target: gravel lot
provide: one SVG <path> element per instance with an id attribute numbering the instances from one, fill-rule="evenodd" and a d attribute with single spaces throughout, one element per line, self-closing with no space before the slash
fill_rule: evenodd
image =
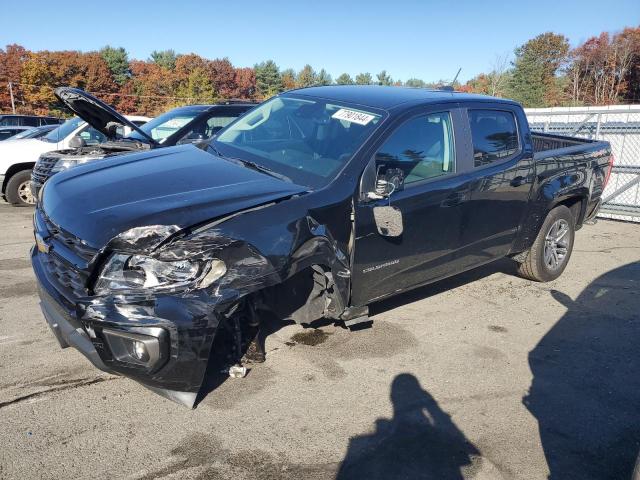
<path id="1" fill-rule="evenodd" d="M 244 380 L 228 380 L 204 398 L 196 410 L 190 410 L 157 396 L 130 380 L 101 373 L 73 349 L 60 350 L 39 310 L 28 254 L 32 241 L 31 210 L 0 206 L 0 478 L 154 478 L 321 479 L 468 478 L 579 479 L 628 478 L 640 443 L 640 295 L 640 225 L 603 221 L 579 231 L 569 268 L 558 281 L 540 285 L 514 277 L 511 262 L 503 261 L 373 306 L 374 327 L 353 333 L 332 325 L 321 327 L 324 334 L 293 325 L 285 326 L 267 338 L 267 363 L 254 367 Z M 305 346 L 310 337 L 321 343 Z"/>

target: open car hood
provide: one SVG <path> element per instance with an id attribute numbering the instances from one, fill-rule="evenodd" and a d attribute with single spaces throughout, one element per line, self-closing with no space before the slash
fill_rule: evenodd
<path id="1" fill-rule="evenodd" d="M 80 89 L 69 87 L 59 87 L 54 90 L 55 96 L 79 117 L 112 140 L 115 137 L 109 126 L 114 124 L 126 126 L 138 132 L 153 144 L 158 143 L 136 125 L 128 120 L 114 109 L 108 105 L 84 91 Z"/>

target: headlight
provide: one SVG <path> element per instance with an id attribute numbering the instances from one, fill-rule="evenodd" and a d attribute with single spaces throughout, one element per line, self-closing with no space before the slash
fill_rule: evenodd
<path id="1" fill-rule="evenodd" d="M 185 288 L 197 284 L 198 287 L 206 287 L 223 276 L 226 272 L 226 266 L 222 260 L 215 259 L 204 261 L 181 260 L 177 261 L 161 261 L 147 256 L 119 254 L 113 254 L 103 268 L 94 288 L 95 293 L 104 294 L 120 290 L 169 290 Z"/>
<path id="2" fill-rule="evenodd" d="M 61 159 L 57 161 L 55 165 L 51 168 L 51 173 L 57 173 L 64 170 L 95 160 L 100 159 L 105 157 L 103 156 L 84 156 L 86 157 Z"/>

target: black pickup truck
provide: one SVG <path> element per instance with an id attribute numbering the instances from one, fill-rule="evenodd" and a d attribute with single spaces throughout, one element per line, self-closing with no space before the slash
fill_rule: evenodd
<path id="1" fill-rule="evenodd" d="M 199 146 L 185 145 L 126 155 L 84 165 L 52 177 L 45 186 L 34 216 L 36 245 L 32 252 L 32 264 L 37 277 L 43 313 L 62 347 L 75 346 L 99 369 L 126 375 L 168 398 L 193 407 L 208 364 L 222 346 L 229 349 L 227 360 L 230 374 L 242 376 L 242 360 L 264 360 L 254 335 L 266 314 L 307 324 L 321 318 L 336 319 L 349 327 L 368 320 L 369 303 L 508 256 L 518 262 L 523 277 L 543 282 L 557 278 L 569 262 L 576 230 L 596 215 L 612 166 L 611 147 L 603 142 L 531 133 L 522 107 L 513 101 L 446 91 L 365 86 L 330 86 L 295 90 L 272 98 L 229 125 L 212 141 Z"/>

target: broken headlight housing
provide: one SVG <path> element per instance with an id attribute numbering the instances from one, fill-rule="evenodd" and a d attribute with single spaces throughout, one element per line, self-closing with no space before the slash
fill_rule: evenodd
<path id="1" fill-rule="evenodd" d="M 207 287 L 220 278 L 226 273 L 226 266 L 222 260 L 214 259 L 203 261 L 190 260 L 162 261 L 149 256 L 114 253 L 107 261 L 103 267 L 94 287 L 95 294 L 117 293 L 117 291 L 131 290 L 135 291 L 154 290 L 180 290 L 195 286 L 202 288 Z"/>

